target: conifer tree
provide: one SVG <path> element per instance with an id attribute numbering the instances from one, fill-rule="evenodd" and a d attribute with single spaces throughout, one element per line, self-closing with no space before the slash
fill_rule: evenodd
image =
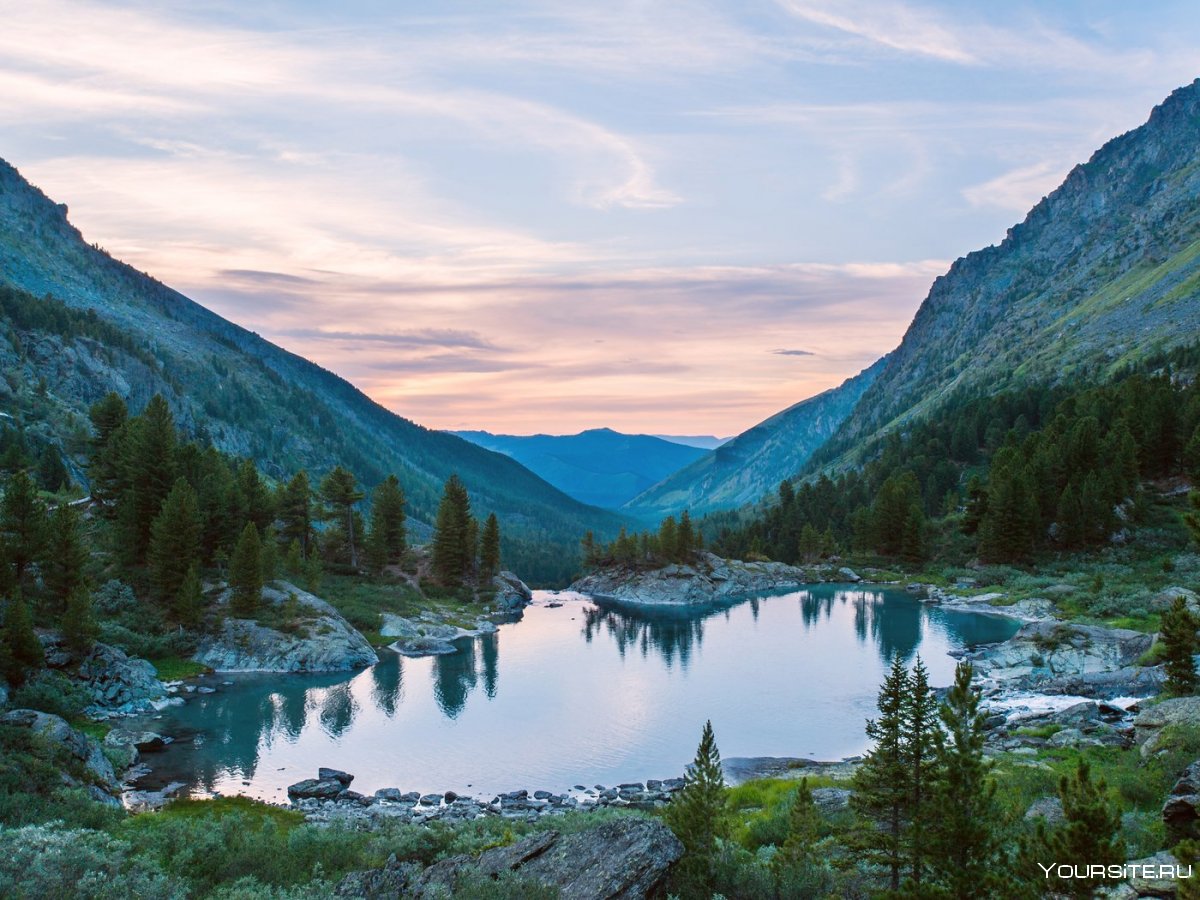
<path id="1" fill-rule="evenodd" d="M 583 557 L 583 565 L 590 568 L 598 563 L 599 559 L 599 552 L 594 534 L 590 529 L 585 534 L 581 542 Z"/>
<path id="2" fill-rule="evenodd" d="M 832 873 L 819 857 L 814 846 L 819 834 L 820 816 L 813 801 L 806 777 L 794 794 L 788 817 L 788 829 L 786 837 L 772 858 L 770 864 L 775 880 L 777 893 L 780 897 L 825 896 L 832 890 Z"/>
<path id="3" fill-rule="evenodd" d="M 980 708 L 980 692 L 972 686 L 973 669 L 970 663 L 957 664 L 954 683 L 939 710 L 942 728 L 935 732 L 935 752 L 938 763 L 936 777 L 931 786 L 932 827 L 929 834 L 929 881 L 944 890 L 949 897 L 971 900 L 995 897 L 1003 891 L 1001 828 L 1000 812 L 995 799 L 996 785 L 983 754 L 985 743 L 985 717 Z"/>
<path id="4" fill-rule="evenodd" d="M 1198 621 L 1189 609 L 1184 597 L 1178 595 L 1170 608 L 1162 614 L 1160 636 L 1165 652 L 1166 685 L 1169 693 L 1178 696 L 1188 696 L 1195 693 L 1197 682 L 1197 674 L 1194 659 L 1198 644 L 1197 637 Z"/>
<path id="5" fill-rule="evenodd" d="M 911 562 L 920 562 L 926 558 L 926 521 L 923 509 L 918 502 L 912 502 L 904 522 L 900 551 L 902 557 Z"/>
<path id="6" fill-rule="evenodd" d="M 65 609 L 72 594 L 84 584 L 88 551 L 81 528 L 80 515 L 75 508 L 67 504 L 59 504 L 49 516 L 48 532 L 43 559 L 40 566 L 52 613 L 59 614 Z"/>
<path id="7" fill-rule="evenodd" d="M 12 580 L 19 590 L 23 588 L 28 569 L 40 558 L 45 544 L 47 528 L 45 508 L 38 497 L 35 485 L 22 469 L 13 475 L 5 489 L 3 500 L 0 504 L 0 539 L 4 543 L 7 563 L 12 567 Z"/>
<path id="8" fill-rule="evenodd" d="M 468 494 L 464 485 L 456 474 L 452 474 L 444 484 L 443 494 L 438 510 L 433 538 L 433 554 L 432 563 L 435 576 L 440 583 L 449 586 L 460 586 L 474 554 L 474 548 L 469 545 L 471 519 Z"/>
<path id="9" fill-rule="evenodd" d="M 674 555 L 677 560 L 686 561 L 690 556 L 695 546 L 696 533 L 689 511 L 685 509 L 681 513 L 677 531 Z"/>
<path id="10" fill-rule="evenodd" d="M 5 674 L 9 682 L 15 686 L 23 684 L 30 671 L 43 668 L 45 663 L 44 650 L 34 631 L 28 608 L 20 592 L 8 599 L 5 611 L 2 635 L 4 644 L 6 648 L 5 661 L 9 668 Z"/>
<path id="11" fill-rule="evenodd" d="M 930 788 L 936 774 L 935 736 L 938 731 L 938 708 L 929 686 L 927 669 L 918 655 L 910 677 L 908 695 L 903 712 L 904 760 L 908 769 L 908 781 L 910 788 L 910 801 L 907 816 L 909 824 L 905 837 L 912 882 L 920 887 L 928 854 L 928 833 L 933 821 Z"/>
<path id="12" fill-rule="evenodd" d="M 354 507 L 364 496 L 351 472 L 338 464 L 322 481 L 320 487 L 321 498 L 327 506 L 326 517 L 337 524 L 344 534 L 352 567 L 358 568 L 357 537 L 356 533 Z"/>
<path id="13" fill-rule="evenodd" d="M 204 605 L 202 586 L 198 566 L 194 563 L 189 567 L 178 592 L 175 602 L 175 616 L 181 625 L 190 628 L 197 628 L 201 625 Z"/>
<path id="14" fill-rule="evenodd" d="M 1183 521 L 1194 543 L 1200 546 L 1200 491 L 1191 491 L 1189 495 L 1190 510 L 1183 515 Z"/>
<path id="15" fill-rule="evenodd" d="M 380 534 L 387 562 L 392 563 L 399 562 L 407 547 L 405 500 L 405 496 L 398 479 L 395 475 L 390 475 L 375 488 L 372 501 L 371 532 Z"/>
<path id="16" fill-rule="evenodd" d="M 294 577 L 302 573 L 304 565 L 304 559 L 299 539 L 293 539 L 289 545 L 285 558 L 284 566 L 288 574 Z"/>
<path id="17" fill-rule="evenodd" d="M 866 734 L 875 742 L 854 777 L 854 793 L 851 800 L 854 809 L 879 827 L 869 826 L 862 832 L 860 839 L 866 858 L 888 870 L 891 890 L 899 890 L 905 859 L 904 837 L 911 799 L 910 771 L 905 752 L 905 714 L 911 691 L 909 675 L 898 653 L 878 695 L 879 718 L 867 721 Z"/>
<path id="18" fill-rule="evenodd" d="M 678 545 L 678 530 L 676 521 L 673 516 L 667 516 L 661 521 L 658 533 L 658 543 L 662 556 L 669 560 L 675 559 Z"/>
<path id="19" fill-rule="evenodd" d="M 484 527 L 481 540 L 480 559 L 480 566 L 481 582 L 487 583 L 499 573 L 501 564 L 500 547 L 500 532 L 497 518 L 494 512 L 489 514 Z"/>
<path id="20" fill-rule="evenodd" d="M 37 469 L 37 480 L 43 490 L 56 493 L 70 485 L 70 476 L 63 462 L 58 448 L 53 446 L 47 446 L 40 457 Z"/>
<path id="21" fill-rule="evenodd" d="M 67 602 L 62 621 L 62 634 L 65 645 L 78 659 L 90 653 L 99 634 L 99 630 L 93 611 L 91 596 L 87 588 L 81 584 L 74 588 Z"/>
<path id="22" fill-rule="evenodd" d="M 130 421 L 127 436 L 121 443 L 123 480 L 127 488 L 120 504 L 122 508 L 119 513 L 120 540 L 127 560 L 136 564 L 145 560 L 149 544 L 151 527 L 175 481 L 175 456 L 177 441 L 175 422 L 169 408 L 161 395 L 155 394 L 141 415 Z"/>
<path id="23" fill-rule="evenodd" d="M 1115 880 L 1098 876 L 1062 878 L 1057 877 L 1043 878 L 1037 862 L 1069 865 L 1083 872 L 1089 872 L 1093 866 L 1105 867 L 1123 864 L 1126 860 L 1125 846 L 1121 835 L 1121 814 L 1106 798 L 1107 786 L 1103 780 L 1092 781 L 1088 763 L 1081 759 L 1073 777 L 1061 776 L 1059 794 L 1063 809 L 1063 822 L 1048 828 L 1043 821 L 1039 823 L 1035 836 L 1022 847 L 1022 866 L 1028 878 L 1043 889 L 1048 889 L 1067 897 L 1090 898 L 1097 887 Z"/>
<path id="24" fill-rule="evenodd" d="M 231 612 L 236 616 L 243 618 L 254 617 L 261 601 L 263 586 L 261 563 L 261 546 L 257 529 L 253 522 L 248 522 L 242 532 L 231 559 L 229 580 L 232 591 L 230 604 Z"/>
<path id="25" fill-rule="evenodd" d="M 261 475 L 253 459 L 247 458 L 238 465 L 235 476 L 234 497 L 236 507 L 235 526 L 240 529 L 247 522 L 253 522 L 262 536 L 275 517 L 275 502 L 271 492 Z"/>
<path id="26" fill-rule="evenodd" d="M 295 474 L 289 482 L 280 489 L 277 504 L 281 538 L 290 545 L 293 541 L 298 543 L 302 557 L 309 556 L 313 530 L 312 493 L 307 472 L 302 470 Z"/>
<path id="27" fill-rule="evenodd" d="M 110 509 L 124 491 L 120 437 L 129 417 L 125 401 L 115 392 L 111 392 L 89 409 L 94 433 L 91 443 L 91 452 L 88 465 L 88 477 L 91 487 L 91 496 L 100 503 L 102 509 Z"/>
<path id="28" fill-rule="evenodd" d="M 808 564 L 816 563 L 820 559 L 822 547 L 822 537 L 811 523 L 806 522 L 800 533 L 797 549 L 799 561 Z"/>
<path id="29" fill-rule="evenodd" d="M 304 562 L 303 569 L 303 577 L 305 590 L 311 593 L 317 592 L 320 588 L 323 576 L 323 566 L 320 557 L 314 553 Z"/>
<path id="30" fill-rule="evenodd" d="M 693 764 L 685 777 L 685 785 L 666 809 L 664 820 L 684 846 L 684 854 L 673 874 L 673 884 L 682 898 L 706 898 L 711 894 L 707 890 L 718 849 L 718 840 L 728 837 L 729 827 L 726 804 L 723 769 L 710 720 L 705 725 Z"/>
<path id="31" fill-rule="evenodd" d="M 152 524 L 150 547 L 148 555 L 151 576 L 157 595 L 161 601 L 173 606 L 188 570 L 198 562 L 200 551 L 200 534 L 201 528 L 196 493 L 185 479 L 180 478 L 175 483 Z"/>
<path id="32" fill-rule="evenodd" d="M 274 525 L 268 525 L 265 530 L 261 541 L 260 564 L 264 584 L 268 584 L 276 580 L 279 574 L 279 550 L 277 533 Z"/>

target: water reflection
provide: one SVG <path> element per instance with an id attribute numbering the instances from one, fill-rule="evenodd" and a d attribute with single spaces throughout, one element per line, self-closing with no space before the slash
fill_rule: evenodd
<path id="1" fill-rule="evenodd" d="M 947 649 L 1005 639 L 1017 629 L 1014 622 L 925 606 L 900 592 L 824 585 L 801 591 L 716 605 L 657 608 L 565 597 L 566 608 L 531 607 L 523 621 L 499 632 L 457 642 L 457 653 L 411 660 L 386 651 L 371 670 L 324 675 L 240 675 L 213 694 L 198 694 L 143 726 L 176 737 L 176 744 L 150 761 L 156 771 L 142 786 L 155 788 L 172 779 L 225 793 L 245 791 L 265 799 L 284 800 L 286 786 L 327 764 L 354 772 L 365 789 L 390 786 L 506 790 L 527 785 L 526 779 L 602 782 L 675 773 L 694 750 L 694 723 L 716 718 L 742 754 L 814 755 L 862 752 L 862 720 L 871 713 L 877 687 L 895 653 L 908 663 L 919 650 L 943 685 L 954 673 Z M 505 643 L 502 680 L 500 643 Z"/>

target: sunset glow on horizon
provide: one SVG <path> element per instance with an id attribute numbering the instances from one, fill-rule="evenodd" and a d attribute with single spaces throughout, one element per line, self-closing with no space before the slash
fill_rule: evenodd
<path id="1" fill-rule="evenodd" d="M 604 426 L 627 432 L 732 435 L 853 375 L 896 346 L 933 280 L 958 256 L 992 243 L 1104 141 L 1143 122 L 1154 104 L 1195 75 L 1200 23 L 1191 4 L 1166 2 L 1152 16 L 1119 2 L 1003 5 L 797 0 L 583 4 L 554 2 L 405 4 L 280 2 L 244 9 L 222 3 L 165 12 L 158 4 L 49 1 L 7 8 L 0 38 L 0 155 L 69 212 L 84 237 L 227 318 L 347 378 L 383 405 L 427 427 L 557 434 Z"/>

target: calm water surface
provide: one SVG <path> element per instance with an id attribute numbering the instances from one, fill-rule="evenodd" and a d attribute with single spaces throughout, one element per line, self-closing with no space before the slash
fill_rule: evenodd
<path id="1" fill-rule="evenodd" d="M 234 682 L 211 695 L 199 695 L 143 724 L 179 738 L 165 753 L 145 758 L 155 769 L 147 787 L 178 779 L 194 789 L 283 801 L 288 783 L 314 776 L 319 765 L 333 766 L 355 774 L 354 788 L 366 794 L 383 787 L 482 795 L 521 788 L 561 791 L 577 783 L 592 785 L 678 776 L 693 756 L 704 720 L 711 718 L 723 756 L 800 756 L 833 760 L 865 750 L 864 720 L 873 714 L 876 691 L 893 654 L 923 657 L 935 686 L 951 682 L 955 660 L 946 651 L 1009 638 L 1019 625 L 1005 618 L 952 611 L 919 603 L 900 591 L 824 585 L 721 607 L 645 610 L 562 593 L 538 592 L 522 620 L 493 635 L 462 640 L 454 655 L 409 660 L 386 650 L 373 669 L 337 675 L 248 675 L 211 677 L 208 683 Z"/>

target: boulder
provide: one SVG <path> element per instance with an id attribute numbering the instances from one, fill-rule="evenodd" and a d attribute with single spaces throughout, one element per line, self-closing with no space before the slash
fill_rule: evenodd
<path id="1" fill-rule="evenodd" d="M 91 695 L 93 701 L 86 711 L 94 715 L 122 715 L 153 710 L 156 703 L 167 697 L 166 686 L 157 679 L 157 673 L 152 664 L 143 659 L 128 656 L 121 649 L 97 642 L 89 654 L 82 659 L 71 677 L 81 682 Z"/>
<path id="2" fill-rule="evenodd" d="M 345 790 L 345 786 L 339 781 L 334 779 L 327 780 L 313 779 L 307 779 L 290 785 L 287 789 L 288 797 L 294 800 L 305 799 L 321 799 L 330 800 L 335 799 Z"/>
<path id="3" fill-rule="evenodd" d="M 82 765 L 101 792 L 109 795 L 119 793 L 120 788 L 119 781 L 111 763 L 105 755 L 99 743 L 73 728 L 63 719 L 57 715 L 29 709 L 14 709 L 0 715 L 0 724 L 28 729 L 47 742 L 60 746 Z M 113 799 L 110 795 L 106 802 Z"/>
<path id="4" fill-rule="evenodd" d="M 1193 696 L 1169 699 L 1143 709 L 1134 719 L 1134 742 L 1141 747 L 1142 757 L 1149 757 L 1163 748 L 1163 730 L 1173 726 L 1192 728 L 1200 727 L 1200 697 Z"/>
<path id="5" fill-rule="evenodd" d="M 354 776 L 341 770 L 325 767 L 319 767 L 318 772 L 318 780 L 323 781 L 335 780 L 345 786 L 349 786 L 354 779 Z"/>
<path id="6" fill-rule="evenodd" d="M 860 576 L 848 567 L 842 567 L 837 570 L 839 576 L 843 578 L 847 581 L 856 583 L 862 580 Z"/>
<path id="7" fill-rule="evenodd" d="M 1045 621 L 1028 623 L 1007 641 L 971 654 L 975 666 L 990 677 L 1000 680 L 1020 679 L 1029 687 L 1060 677 L 1112 672 L 1133 666 L 1152 643 L 1152 636 L 1131 630 Z"/>
<path id="8" fill-rule="evenodd" d="M 826 815 L 831 815 L 848 809 L 850 801 L 854 791 L 844 788 L 826 787 L 813 789 L 811 792 L 813 803 L 820 812 Z"/>
<path id="9" fill-rule="evenodd" d="M 393 853 L 382 868 L 349 873 L 340 881 L 335 890 L 335 896 L 355 898 L 389 899 L 406 896 L 405 892 L 408 884 L 421 872 L 420 864 L 409 862 L 400 863 Z"/>
<path id="10" fill-rule="evenodd" d="M 1161 851 L 1150 857 L 1130 861 L 1126 864 L 1135 872 L 1128 880 L 1128 884 L 1139 897 L 1153 897 L 1164 898 L 1177 896 L 1178 884 L 1174 873 L 1179 869 L 1179 862 L 1173 854 L 1168 851 Z"/>
<path id="11" fill-rule="evenodd" d="M 274 582 L 275 586 L 264 589 L 262 602 L 283 606 L 293 594 L 297 599 L 302 618 L 296 633 L 284 633 L 250 620 L 226 616 L 220 632 L 203 640 L 193 658 L 218 672 L 317 672 L 346 671 L 373 665 L 378 661 L 378 656 L 365 638 L 328 603 L 285 582 Z M 227 604 L 229 594 L 227 590 L 221 600 Z"/>
<path id="12" fill-rule="evenodd" d="M 683 846 L 670 830 L 659 821 L 630 816 L 613 819 L 585 831 L 568 835 L 553 831 L 541 832 L 508 846 L 485 850 L 477 860 L 466 856 L 453 857 L 430 866 L 408 885 L 408 895 L 416 898 L 440 896 L 439 891 L 453 892 L 459 883 L 470 876 L 491 880 L 507 872 L 559 891 L 561 896 L 579 900 L 607 900 L 645 898 L 660 887 L 669 868 L 683 854 Z"/>
<path id="13" fill-rule="evenodd" d="M 532 602 L 532 592 L 526 584 L 511 571 L 503 571 L 494 577 L 493 582 L 495 589 L 494 602 L 501 611 L 512 613 L 519 612 Z"/>
<path id="14" fill-rule="evenodd" d="M 1044 796 L 1034 801 L 1027 810 L 1024 816 L 1025 820 L 1043 819 L 1048 827 L 1063 823 L 1065 817 L 1061 801 L 1058 796 Z"/>
<path id="15" fill-rule="evenodd" d="M 1196 822 L 1200 815 L 1200 759 L 1185 768 L 1170 791 L 1162 808 L 1162 818 L 1172 845 L 1183 839 L 1195 837 L 1197 833 Z"/>

